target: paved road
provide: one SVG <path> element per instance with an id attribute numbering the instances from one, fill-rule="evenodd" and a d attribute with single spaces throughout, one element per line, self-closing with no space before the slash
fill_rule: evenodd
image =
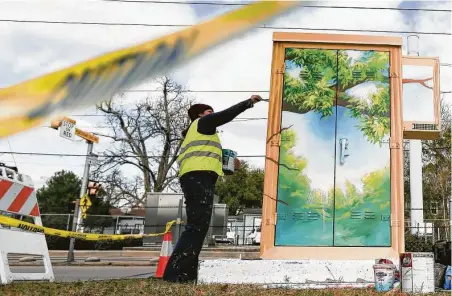
<path id="1" fill-rule="evenodd" d="M 147 262 L 154 261 L 158 260 L 159 256 L 153 257 L 142 257 L 124 256 L 118 257 L 114 256 L 110 256 L 108 257 L 98 257 L 103 261 L 109 261 L 120 262 L 124 261 Z M 50 256 L 51 261 L 54 262 L 65 262 L 67 261 L 67 257 L 65 256 Z M 15 256 L 9 256 L 8 258 L 12 263 L 19 262 L 19 260 L 23 257 L 35 257 L 33 256 L 24 256 L 19 255 Z M 76 256 L 75 259 L 76 262 L 85 262 L 85 259 L 89 258 L 88 257 L 88 256 Z M 37 260 L 41 260 L 42 259 L 38 257 L 40 256 L 36 256 Z M 92 257 L 96 257 L 98 256 L 94 256 Z"/>
<path id="2" fill-rule="evenodd" d="M 56 280 L 56 281 L 61 282 L 83 281 L 92 280 L 122 279 L 141 278 L 147 278 L 154 275 L 156 268 L 149 266 L 125 267 L 107 266 L 103 267 L 91 266 L 86 267 L 54 266 L 53 268 Z M 11 267 L 12 272 L 40 272 L 41 267 Z"/>
<path id="3" fill-rule="evenodd" d="M 108 257 L 104 258 L 104 257 L 100 258 L 101 261 L 106 262 L 125 262 L 123 261 L 132 262 L 130 261 L 139 262 L 147 262 L 154 261 L 158 260 L 158 257 L 147 258 L 143 257 L 126 257 L 122 256 L 124 257 Z M 67 257 L 58 256 L 53 256 L 51 257 L 50 257 L 52 262 L 65 262 L 67 261 Z M 75 261 L 78 262 L 85 262 L 85 259 L 89 258 L 87 257 L 75 257 Z"/>

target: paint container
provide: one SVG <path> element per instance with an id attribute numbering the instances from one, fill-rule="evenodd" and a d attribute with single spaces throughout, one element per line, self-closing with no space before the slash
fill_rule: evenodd
<path id="1" fill-rule="evenodd" d="M 407 293 L 435 293 L 434 266 L 434 253 L 403 253 L 400 258 L 401 272 L 401 280 L 402 292 Z"/>
<path id="2" fill-rule="evenodd" d="M 231 175 L 234 173 L 235 169 L 235 160 L 237 156 L 237 153 L 234 151 L 228 149 L 224 149 L 222 150 L 223 158 L 223 171 L 225 174 L 226 175 Z"/>
<path id="3" fill-rule="evenodd" d="M 380 258 L 375 260 L 375 264 L 388 264 L 393 265 L 395 266 L 393 262 L 392 261 L 388 259 Z M 394 277 L 395 285 L 396 287 L 396 284 L 400 283 L 400 270 L 395 267 L 394 273 Z"/>
<path id="4" fill-rule="evenodd" d="M 451 277 L 452 279 L 452 271 L 451 266 L 447 266 L 446 273 L 445 271 L 444 283 L 443 288 L 446 290 L 452 290 Z"/>
<path id="5" fill-rule="evenodd" d="M 373 267 L 374 271 L 375 287 L 378 293 L 379 292 L 384 292 L 392 290 L 394 288 L 395 276 L 395 266 L 391 264 L 375 264 Z"/>

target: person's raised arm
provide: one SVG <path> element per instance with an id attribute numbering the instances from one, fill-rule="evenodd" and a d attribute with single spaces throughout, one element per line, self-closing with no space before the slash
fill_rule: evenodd
<path id="1" fill-rule="evenodd" d="M 250 99 L 245 100 L 222 111 L 203 116 L 199 119 L 198 126 L 198 132 L 204 134 L 214 134 L 217 127 L 221 126 L 231 121 L 240 114 L 246 110 L 253 107 L 255 103 L 256 103 L 262 100 L 261 96 L 256 95 L 252 95 Z"/>

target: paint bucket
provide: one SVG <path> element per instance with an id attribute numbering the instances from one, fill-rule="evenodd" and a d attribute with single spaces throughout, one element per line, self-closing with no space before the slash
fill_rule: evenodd
<path id="1" fill-rule="evenodd" d="M 384 292 L 392 290 L 394 287 L 395 278 L 394 274 L 395 270 L 395 266 L 390 264 L 375 264 L 373 267 L 374 271 L 375 287 L 378 293 L 379 292 Z"/>
<path id="2" fill-rule="evenodd" d="M 451 277 L 452 279 L 452 271 L 451 266 L 447 266 L 447 268 L 445 274 L 443 288 L 446 290 L 452 290 Z"/>
<path id="3" fill-rule="evenodd" d="M 418 293 L 422 294 L 435 292 L 434 267 L 434 254 L 427 252 L 418 252 L 414 253 L 402 253 L 400 257 L 401 273 L 401 290 L 405 293 Z"/>
<path id="4" fill-rule="evenodd" d="M 223 155 L 222 159 L 223 165 L 223 171 L 225 174 L 226 175 L 231 175 L 234 173 L 235 167 L 235 160 L 237 156 L 237 153 L 234 151 L 227 149 L 222 149 L 222 153 Z"/>

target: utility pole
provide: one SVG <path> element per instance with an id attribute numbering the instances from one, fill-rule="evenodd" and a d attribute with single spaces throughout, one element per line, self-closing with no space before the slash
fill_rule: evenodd
<path id="1" fill-rule="evenodd" d="M 77 232 L 81 227 L 82 220 L 81 218 L 80 203 L 80 199 L 86 194 L 88 182 L 90 165 L 90 156 L 92 152 L 93 148 L 93 142 L 87 141 L 88 145 L 83 177 L 80 192 L 79 198 L 76 199 L 73 222 L 72 225 L 72 231 Z M 75 238 L 70 238 L 69 251 L 68 250 L 67 262 L 74 262 L 74 256 Z"/>
<path id="2" fill-rule="evenodd" d="M 76 121 L 70 118 L 66 117 L 61 117 L 55 119 L 51 121 L 51 127 L 57 130 L 60 130 L 60 136 L 67 139 L 74 140 L 75 136 L 85 139 L 88 145 L 83 177 L 80 192 L 80 196 L 76 200 L 75 205 L 74 216 L 72 226 L 72 231 L 76 232 L 82 229 L 81 225 L 82 223 L 82 217 L 80 209 L 80 199 L 85 195 L 87 191 L 90 165 L 93 160 L 94 155 L 92 154 L 93 148 L 93 144 L 99 142 L 99 138 L 93 134 L 81 130 L 76 127 Z M 75 238 L 70 238 L 69 250 L 67 258 L 67 262 L 74 262 L 74 254 Z"/>
<path id="3" fill-rule="evenodd" d="M 423 168 L 422 159 L 422 140 L 410 140 L 409 156 L 410 164 L 410 206 L 411 234 L 418 234 L 419 230 L 424 226 L 423 203 L 423 189 L 422 166 Z M 407 48 L 408 56 L 419 56 L 419 35 L 409 35 L 407 38 Z"/>
<path id="4" fill-rule="evenodd" d="M 449 241 L 451 241 L 452 239 L 452 195 L 450 195 L 449 198 L 449 222 L 450 232 Z"/>

